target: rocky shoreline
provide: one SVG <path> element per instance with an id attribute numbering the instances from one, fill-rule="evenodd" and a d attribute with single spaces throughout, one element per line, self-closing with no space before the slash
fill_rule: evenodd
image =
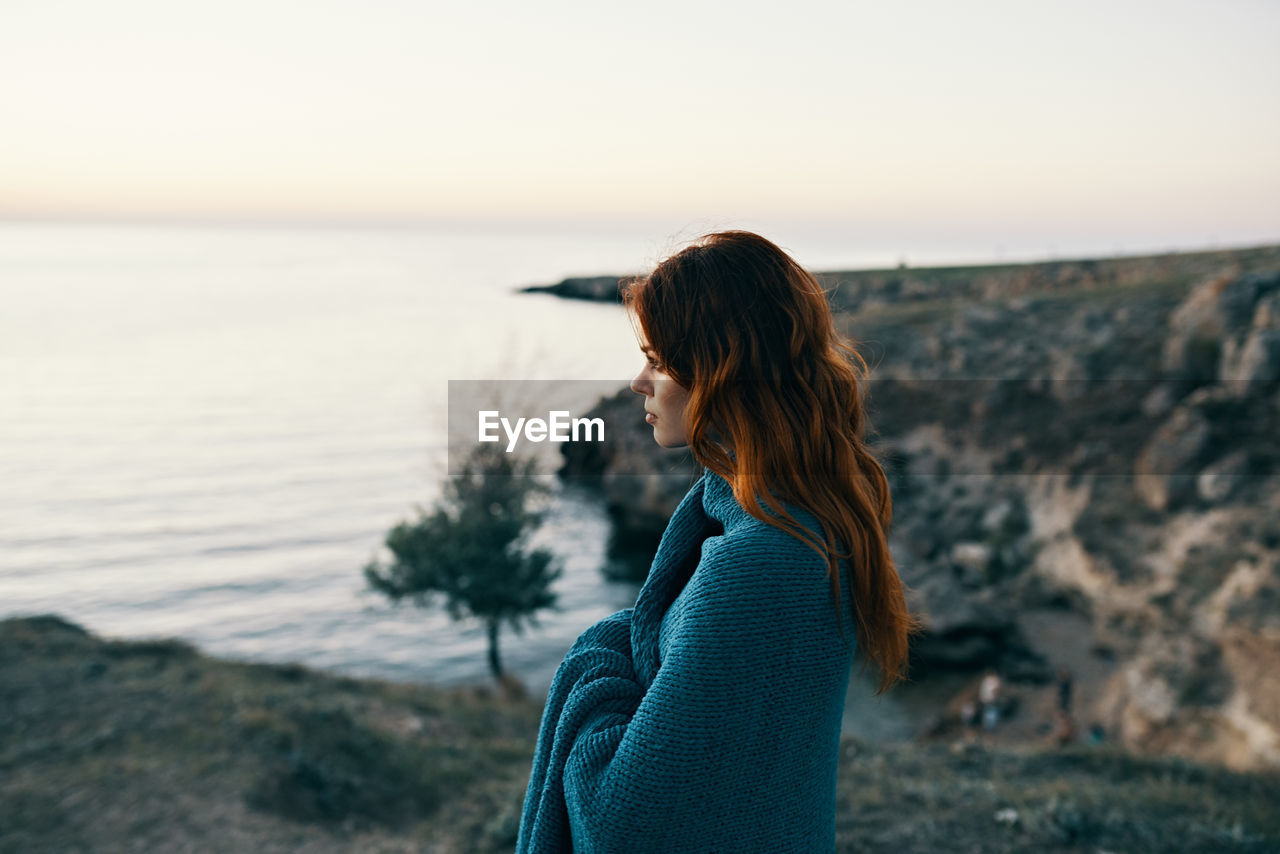
<path id="1" fill-rule="evenodd" d="M 571 277 L 550 285 L 535 285 L 519 288 L 520 293 L 544 293 L 563 298 L 605 302 L 619 302 L 618 287 L 628 277 L 624 276 L 597 276 L 593 277 Z"/>
<path id="2" fill-rule="evenodd" d="M 512 851 L 541 709 L 516 687 L 452 689 L 344 678 L 293 665 L 240 664 L 207 657 L 181 642 L 105 640 L 57 617 L 0 620 L 0 851 L 403 852 L 505 852 Z M 842 852 L 1139 850 L 1153 852 L 1268 852 L 1280 845 L 1280 773 L 1239 773 L 1176 759 L 1146 759 L 1110 747 L 1039 750 L 926 743 L 889 745 L 842 738 L 838 775 L 837 850 Z"/>
<path id="3" fill-rule="evenodd" d="M 900 572 L 931 627 L 913 650 L 913 676 L 923 683 L 996 665 L 1007 679 L 1031 692 L 1044 688 L 1059 665 L 1078 671 L 1081 721 L 1095 721 L 1130 749 L 1174 754 L 1246 768 L 1280 767 L 1280 682 L 1264 674 L 1280 672 L 1280 245 L 1239 250 L 1032 264 L 824 274 L 841 331 L 856 340 L 873 371 L 869 404 L 873 446 L 892 482 L 895 510 L 891 541 Z M 592 411 L 619 426 L 608 446 L 583 454 L 568 445 L 561 476 L 599 488 L 616 523 L 616 565 L 640 578 L 665 521 L 698 472 L 687 452 L 661 450 L 635 414 L 636 397 L 624 388 Z M 1056 612 L 1087 627 L 1087 657 L 1068 659 L 1037 635 L 1039 616 Z"/>
<path id="4" fill-rule="evenodd" d="M 1086 290 L 1104 290 L 1139 285 L 1173 277 L 1194 278 L 1216 274 L 1229 267 L 1259 269 L 1274 265 L 1280 257 L 1280 246 L 1262 246 L 1249 248 L 1106 258 L 1086 258 L 1040 262 L 929 267 L 906 267 L 815 272 L 816 277 L 830 291 L 833 308 L 838 311 L 874 311 L 893 306 L 944 302 L 959 303 Z M 520 286 L 517 292 L 550 294 L 561 298 L 618 303 L 618 286 L 636 274 L 569 277 L 552 284 Z"/>

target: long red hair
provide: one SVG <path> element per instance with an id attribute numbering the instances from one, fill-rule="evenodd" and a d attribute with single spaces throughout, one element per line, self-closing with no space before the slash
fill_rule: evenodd
<path id="1" fill-rule="evenodd" d="M 698 462 L 728 480 L 740 505 L 753 516 L 797 537 L 826 557 L 832 596 L 839 612 L 841 589 L 838 560 L 850 559 L 853 608 L 863 666 L 874 661 L 881 675 L 878 694 L 905 676 L 910 636 L 922 627 L 910 610 L 886 540 L 893 509 L 883 468 L 865 445 L 864 389 L 868 376 L 867 365 L 852 344 L 839 337 L 825 293 L 816 279 L 775 244 L 749 231 L 726 231 L 709 234 L 661 262 L 650 274 L 623 284 L 622 296 L 666 374 L 690 392 L 685 414 L 687 443 Z M 783 500 L 806 509 L 820 521 L 826 541 L 821 541 L 782 507 Z"/>

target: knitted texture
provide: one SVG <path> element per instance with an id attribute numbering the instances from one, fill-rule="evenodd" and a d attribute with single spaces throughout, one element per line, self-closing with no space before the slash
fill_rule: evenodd
<path id="1" fill-rule="evenodd" d="M 855 637 L 851 619 L 845 619 L 846 640 L 841 637 L 823 556 L 796 538 L 745 513 L 725 479 L 709 470 L 688 492 L 670 519 L 635 607 L 612 614 L 586 630 L 570 648 L 549 689 L 523 809 L 516 851 L 616 854 L 678 852 L 821 852 L 834 850 L 836 773 L 840 731 Z M 821 538 L 821 526 L 808 511 L 788 505 L 791 515 Z M 849 590 L 847 562 L 841 562 L 842 592 Z"/>

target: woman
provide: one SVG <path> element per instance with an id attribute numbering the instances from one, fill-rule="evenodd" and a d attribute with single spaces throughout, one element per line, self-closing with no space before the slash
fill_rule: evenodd
<path id="1" fill-rule="evenodd" d="M 630 386 L 643 397 L 656 442 L 667 447 L 688 446 L 705 471 L 683 499 L 668 524 L 635 606 L 605 618 L 578 637 L 555 675 L 543 715 L 517 846 L 519 852 L 814 852 L 834 850 L 836 773 L 841 722 L 854 650 L 879 669 L 881 693 L 904 675 L 910 633 L 917 630 L 887 546 L 891 504 L 884 472 L 863 444 L 865 363 L 839 336 L 819 282 L 773 243 L 747 231 L 709 234 L 623 288 L 624 301 L 638 324 L 646 365 Z"/>

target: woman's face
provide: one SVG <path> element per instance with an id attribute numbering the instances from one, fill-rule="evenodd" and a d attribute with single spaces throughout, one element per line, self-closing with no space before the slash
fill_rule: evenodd
<path id="1" fill-rule="evenodd" d="M 641 340 L 641 350 L 647 362 L 630 384 L 631 390 L 645 397 L 646 422 L 653 426 L 655 440 L 661 447 L 672 448 L 685 446 L 687 442 L 684 420 L 684 411 L 689 398 L 689 392 L 664 373 L 653 352 L 645 342 Z"/>

